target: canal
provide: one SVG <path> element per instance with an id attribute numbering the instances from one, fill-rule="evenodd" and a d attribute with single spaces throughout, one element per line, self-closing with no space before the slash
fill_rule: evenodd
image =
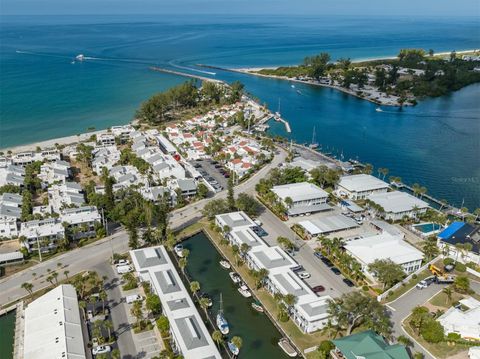
<path id="1" fill-rule="evenodd" d="M 6 314 L 0 316 L 0 357 L 3 359 L 12 359 L 13 357 L 14 334 L 15 320 L 16 318 L 14 310 Z"/>
<path id="2" fill-rule="evenodd" d="M 277 344 L 282 335 L 265 314 L 257 312 L 251 308 L 252 298 L 244 298 L 237 290 L 237 286 L 231 280 L 228 274 L 229 271 L 220 267 L 219 262 L 222 258 L 214 246 L 202 231 L 183 242 L 184 248 L 191 250 L 188 259 L 187 270 L 192 279 L 200 283 L 201 291 L 208 293 L 214 302 L 210 312 L 215 316 L 219 308 L 219 298 L 221 292 L 223 297 L 223 309 L 230 326 L 229 338 L 241 336 L 243 343 L 239 358 L 259 358 L 266 359 L 289 358 Z"/>

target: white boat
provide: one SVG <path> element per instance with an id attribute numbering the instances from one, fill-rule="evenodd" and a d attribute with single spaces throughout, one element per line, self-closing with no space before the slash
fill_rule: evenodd
<path id="1" fill-rule="evenodd" d="M 226 269 L 230 269 L 231 267 L 230 263 L 227 261 L 223 260 L 219 262 L 222 267 Z"/>
<path id="2" fill-rule="evenodd" d="M 236 283 L 236 284 L 241 282 L 241 277 L 235 272 L 229 272 L 229 275 L 233 282 Z"/>
<path id="3" fill-rule="evenodd" d="M 76 56 L 75 59 L 79 61 L 83 61 L 85 60 L 85 56 L 82 54 L 80 54 Z"/>
<path id="4" fill-rule="evenodd" d="M 251 304 L 252 308 L 258 312 L 264 313 L 264 309 L 259 302 L 252 302 Z"/>
<path id="5" fill-rule="evenodd" d="M 245 298 L 248 298 L 252 296 L 251 292 L 250 291 L 246 285 L 243 285 L 239 287 L 238 290 Z"/>
<path id="6" fill-rule="evenodd" d="M 379 107 L 378 106 L 375 110 L 378 112 L 383 112 L 383 110 Z"/>
<path id="7" fill-rule="evenodd" d="M 294 86 L 292 83 L 291 88 L 295 88 L 295 84 Z"/>
<path id="8" fill-rule="evenodd" d="M 181 258 L 183 257 L 183 245 L 181 244 L 177 244 L 174 248 L 174 250 L 177 256 Z"/>
<path id="9" fill-rule="evenodd" d="M 236 356 L 238 355 L 240 350 L 233 342 L 229 341 L 228 340 L 227 345 L 231 353 Z"/>
<path id="10" fill-rule="evenodd" d="M 296 351 L 290 343 L 288 339 L 287 338 L 283 338 L 279 340 L 278 344 L 283 351 L 290 357 L 295 357 L 297 356 L 297 352 Z"/>
<path id="11" fill-rule="evenodd" d="M 228 322 L 224 316 L 223 313 L 223 307 L 222 294 L 220 294 L 220 308 L 217 314 L 216 318 L 216 322 L 217 326 L 221 333 L 225 335 L 229 333 L 229 326 Z"/>

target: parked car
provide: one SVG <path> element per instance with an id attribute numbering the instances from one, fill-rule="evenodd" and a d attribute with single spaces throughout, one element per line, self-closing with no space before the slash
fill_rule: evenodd
<path id="1" fill-rule="evenodd" d="M 334 273 L 334 274 L 339 275 L 341 274 L 340 270 L 337 268 L 333 266 L 329 269 Z"/>
<path id="2" fill-rule="evenodd" d="M 323 263 L 329 267 L 333 267 L 333 263 L 327 258 L 326 257 L 322 257 L 321 259 Z"/>
<path id="3" fill-rule="evenodd" d="M 127 304 L 131 304 L 136 301 L 141 301 L 143 300 L 142 296 L 138 294 L 133 294 L 135 295 L 130 295 L 126 297 L 126 302 Z"/>
<path id="4" fill-rule="evenodd" d="M 101 345 L 103 346 L 98 346 L 93 348 L 92 350 L 92 354 L 94 355 L 105 354 L 110 352 L 111 351 L 111 347 L 107 345 Z"/>
<path id="5" fill-rule="evenodd" d="M 120 265 L 122 266 L 117 266 L 117 273 L 119 274 L 123 274 L 128 273 L 133 271 L 133 268 L 129 265 Z"/>
<path id="6" fill-rule="evenodd" d="M 256 227 L 252 227 L 252 229 L 257 235 L 261 237 L 266 236 L 269 234 L 262 228 L 257 226 Z"/>
<path id="7" fill-rule="evenodd" d="M 304 267 L 303 269 L 303 266 L 299 265 L 296 266 L 291 268 L 292 271 L 294 272 L 303 271 Z"/>
<path id="8" fill-rule="evenodd" d="M 434 276 L 430 276 L 432 277 L 428 277 L 418 283 L 416 286 L 417 289 L 422 289 L 426 288 L 430 285 L 435 282 L 436 277 Z"/>
<path id="9" fill-rule="evenodd" d="M 298 272 L 297 274 L 299 278 L 303 279 L 307 279 L 311 277 L 310 273 L 309 273 L 305 271 L 301 271 L 303 272 Z"/>
<path id="10" fill-rule="evenodd" d="M 262 226 L 262 222 L 258 219 L 254 220 L 254 222 L 257 226 L 261 227 Z"/>
<path id="11" fill-rule="evenodd" d="M 354 287 L 355 286 L 353 282 L 350 280 L 346 278 L 344 278 L 343 281 L 346 285 L 350 287 Z"/>
<path id="12" fill-rule="evenodd" d="M 125 265 L 129 265 L 131 263 L 127 260 L 125 259 L 121 259 L 119 260 L 118 260 L 116 264 L 115 263 L 116 267 L 117 267 Z"/>
<path id="13" fill-rule="evenodd" d="M 316 285 L 318 286 L 314 286 L 312 289 L 313 292 L 316 293 L 323 292 L 325 290 L 324 286 L 320 285 Z"/>
<path id="14" fill-rule="evenodd" d="M 314 252 L 314 256 L 318 258 L 318 259 L 322 259 L 324 258 L 322 254 L 319 252 Z"/>
<path id="15" fill-rule="evenodd" d="M 93 311 L 91 310 L 87 310 L 87 319 L 90 320 L 93 318 Z"/>

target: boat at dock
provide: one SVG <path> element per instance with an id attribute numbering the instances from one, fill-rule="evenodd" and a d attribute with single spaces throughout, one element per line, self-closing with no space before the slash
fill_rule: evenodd
<path id="1" fill-rule="evenodd" d="M 206 293 L 202 293 L 201 295 L 200 293 L 200 299 L 206 299 L 207 301 L 207 305 L 208 307 L 212 307 L 213 303 L 213 302 L 210 296 Z"/>
<path id="2" fill-rule="evenodd" d="M 241 278 L 237 273 L 232 271 L 233 272 L 229 272 L 229 275 L 232 281 L 236 284 L 240 283 L 241 282 Z"/>
<path id="3" fill-rule="evenodd" d="M 316 130 L 314 125 L 313 129 L 312 140 L 309 146 L 309 148 L 313 149 L 317 149 L 319 146 L 316 140 Z"/>
<path id="4" fill-rule="evenodd" d="M 217 326 L 221 333 L 225 335 L 229 333 L 229 325 L 223 313 L 223 305 L 222 294 L 220 294 L 220 308 L 217 314 L 216 318 L 216 322 Z"/>
<path id="5" fill-rule="evenodd" d="M 252 308 L 258 312 L 264 313 L 264 309 L 259 302 L 252 302 L 251 305 Z"/>
<path id="6" fill-rule="evenodd" d="M 293 346 L 292 346 L 287 338 L 283 338 L 279 340 L 278 344 L 283 351 L 290 357 L 296 357 L 297 355 L 297 353 Z"/>
<path id="7" fill-rule="evenodd" d="M 230 263 L 228 261 L 222 260 L 218 263 L 225 269 L 230 269 L 231 267 Z"/>
<path id="8" fill-rule="evenodd" d="M 183 246 L 182 244 L 178 244 L 174 247 L 174 251 L 178 257 L 182 258 L 184 256 L 183 253 Z"/>
<path id="9" fill-rule="evenodd" d="M 229 341 L 228 340 L 227 345 L 231 353 L 236 356 L 239 354 L 240 350 L 233 342 Z"/>
<path id="10" fill-rule="evenodd" d="M 252 296 L 252 295 L 248 287 L 244 284 L 238 288 L 239 293 L 246 298 L 248 298 Z"/>

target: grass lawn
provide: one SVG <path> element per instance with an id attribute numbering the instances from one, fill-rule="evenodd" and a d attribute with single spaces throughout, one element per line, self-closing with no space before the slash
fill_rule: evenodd
<path id="1" fill-rule="evenodd" d="M 460 294 L 453 291 L 451 299 L 451 301 L 448 301 L 446 294 L 442 291 L 431 299 L 429 302 L 433 305 L 435 306 L 444 308 L 446 311 L 453 303 L 457 302 L 465 297 L 465 295 Z"/>
<path id="2" fill-rule="evenodd" d="M 388 296 L 382 303 L 387 303 L 392 302 L 397 299 L 402 295 L 415 286 L 419 282 L 424 279 L 432 275 L 430 271 L 427 269 L 418 274 L 418 275 L 416 279 L 412 279 L 407 283 L 395 291 L 394 291 L 392 295 Z"/>
<path id="3" fill-rule="evenodd" d="M 248 266 L 244 265 L 237 265 L 230 246 L 220 246 L 221 235 L 210 228 L 209 224 L 206 220 L 202 220 L 203 229 L 215 243 L 225 257 L 229 260 L 233 267 L 241 276 L 252 290 L 264 307 L 270 314 L 272 318 L 277 318 L 278 308 L 274 298 L 264 289 L 255 290 L 255 281 L 249 272 Z M 306 334 L 300 331 L 300 330 L 292 320 L 285 322 L 280 322 L 275 319 L 276 324 L 281 327 L 284 332 L 288 334 L 292 341 L 303 351 L 308 348 L 317 346 L 324 340 L 330 339 L 328 337 L 318 332 L 310 334 Z M 310 353 L 307 358 L 316 358 L 315 353 Z"/>
<path id="4" fill-rule="evenodd" d="M 177 240 L 181 241 L 195 234 L 203 229 L 205 225 L 203 222 L 199 221 L 183 229 L 176 233 L 175 233 Z"/>
<path id="5" fill-rule="evenodd" d="M 467 351 L 469 347 L 465 345 L 461 344 L 457 344 L 453 346 L 448 345 L 447 342 L 433 343 L 429 343 L 425 341 L 422 337 L 416 335 L 416 334 L 413 330 L 408 323 L 410 316 L 404 320 L 403 326 L 407 333 L 411 336 L 431 353 L 437 358 L 449 358 L 463 351 Z"/>

